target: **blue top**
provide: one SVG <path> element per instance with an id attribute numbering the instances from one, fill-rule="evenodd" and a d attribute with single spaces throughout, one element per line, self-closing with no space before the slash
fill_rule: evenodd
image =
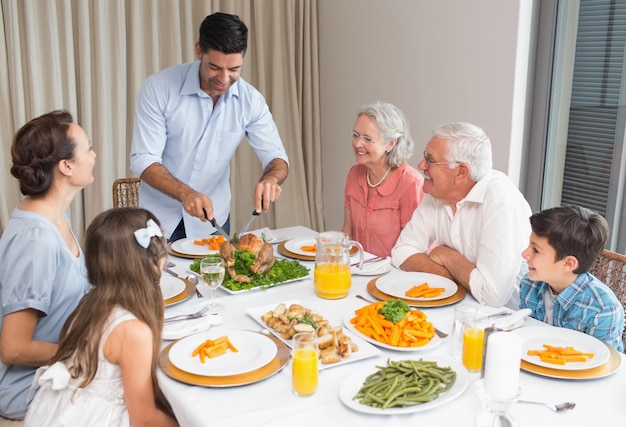
<path id="1" fill-rule="evenodd" d="M 212 98 L 199 87 L 199 61 L 171 67 L 148 77 L 138 93 L 129 168 L 139 177 L 147 167 L 155 163 L 160 163 L 177 179 L 211 198 L 213 202 L 214 216 L 219 224 L 223 224 L 229 216 L 231 195 L 229 182 L 230 161 L 244 136 L 255 152 L 264 169 L 273 160 L 277 158 L 288 160 L 271 113 L 261 93 L 241 78 L 220 98 L 214 108 Z M 211 225 L 185 213 L 181 203 L 141 181 L 140 206 L 156 214 L 169 237 L 183 217 L 187 236 L 207 236 L 215 231 Z"/>
<path id="2" fill-rule="evenodd" d="M 90 290 L 84 256 L 82 249 L 77 257 L 72 253 L 55 226 L 40 214 L 15 209 L 7 226 L 0 238 L 0 330 L 4 315 L 26 309 L 35 309 L 41 313 L 33 334 L 33 340 L 58 343 L 61 330 L 66 320 L 77 306 L 81 298 Z M 27 410 L 29 391 L 37 366 L 5 365 L 0 362 L 0 415 L 10 418 L 23 417 Z"/>
<path id="3" fill-rule="evenodd" d="M 553 311 L 553 325 L 584 332 L 606 342 L 622 352 L 624 348 L 622 337 L 624 326 L 624 310 L 620 302 L 610 288 L 589 273 L 584 273 L 579 275 L 575 281 L 555 297 Z M 542 321 L 546 318 L 544 298 L 544 293 L 549 285 L 545 282 L 529 280 L 526 274 L 520 284 L 520 308 L 528 308 L 532 310 L 530 316 Z"/>

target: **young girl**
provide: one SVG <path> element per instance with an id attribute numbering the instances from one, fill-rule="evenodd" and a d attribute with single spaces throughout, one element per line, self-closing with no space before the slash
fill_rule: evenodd
<path id="1" fill-rule="evenodd" d="M 156 377 L 156 362 L 160 347 L 163 324 L 163 302 L 159 284 L 161 271 L 167 256 L 166 243 L 156 217 L 146 210 L 133 208 L 119 208 L 106 211 L 97 216 L 86 231 L 85 252 L 88 274 L 93 290 L 82 299 L 79 305 L 63 327 L 59 348 L 49 367 L 40 368 L 34 386 L 41 385 L 26 415 L 24 426 L 151 426 L 178 426 L 168 404 L 159 388 Z"/>

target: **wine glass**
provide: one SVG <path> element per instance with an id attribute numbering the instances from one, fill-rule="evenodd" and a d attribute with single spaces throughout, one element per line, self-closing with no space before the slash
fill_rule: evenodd
<path id="1" fill-rule="evenodd" d="M 209 312 L 216 312 L 221 310 L 225 307 L 223 305 L 215 301 L 215 294 L 216 290 L 222 283 L 225 273 L 225 266 L 223 260 L 218 256 L 211 257 L 207 257 L 201 260 L 200 267 L 200 272 L 205 283 L 210 289 L 210 295 Z"/>

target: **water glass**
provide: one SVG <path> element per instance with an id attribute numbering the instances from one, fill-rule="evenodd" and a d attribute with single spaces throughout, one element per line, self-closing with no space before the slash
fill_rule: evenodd
<path id="1" fill-rule="evenodd" d="M 454 315 L 452 328 L 451 347 L 451 356 L 460 361 L 462 356 L 463 336 L 463 326 L 465 321 L 468 316 L 475 316 L 478 311 L 476 306 L 472 306 L 465 304 L 457 305 L 454 310 Z"/>
<path id="2" fill-rule="evenodd" d="M 210 289 L 210 295 L 209 312 L 216 312 L 221 310 L 225 307 L 221 304 L 216 302 L 215 295 L 216 290 L 222 283 L 225 273 L 225 266 L 223 260 L 218 256 L 211 256 L 202 259 L 200 263 L 200 273 L 205 283 Z"/>
<path id="3" fill-rule="evenodd" d="M 319 353 L 317 336 L 315 332 L 301 332 L 294 335 L 292 339 L 292 379 L 293 389 L 296 395 L 301 396 L 309 396 L 314 394 L 316 390 L 318 382 L 318 363 Z"/>

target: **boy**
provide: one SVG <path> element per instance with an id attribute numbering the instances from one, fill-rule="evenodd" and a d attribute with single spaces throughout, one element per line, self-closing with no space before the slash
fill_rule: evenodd
<path id="1" fill-rule="evenodd" d="M 531 227 L 530 244 L 522 253 L 528 264 L 528 272 L 520 283 L 520 308 L 528 308 L 532 310 L 531 316 L 554 326 L 577 330 L 591 335 L 611 345 L 622 353 L 624 346 L 621 336 L 624 326 L 624 309 L 611 289 L 588 272 L 604 246 L 608 235 L 608 224 L 602 216 L 588 209 L 577 206 L 567 206 L 548 209 L 534 214 L 530 218 Z"/>

